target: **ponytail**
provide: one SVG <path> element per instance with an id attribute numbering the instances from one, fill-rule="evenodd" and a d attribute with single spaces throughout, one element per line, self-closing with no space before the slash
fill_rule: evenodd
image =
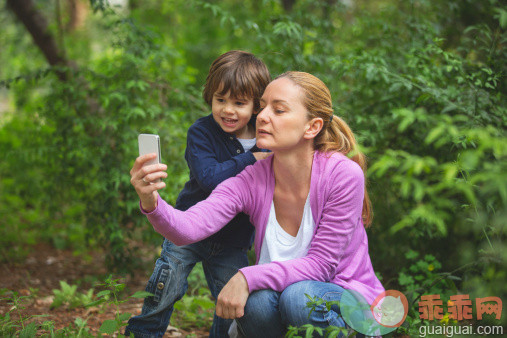
<path id="1" fill-rule="evenodd" d="M 291 80 L 304 91 L 305 97 L 303 100 L 305 106 L 309 113 L 309 118 L 322 118 L 324 122 L 323 128 L 314 140 L 314 148 L 322 152 L 339 152 L 350 157 L 355 162 L 360 166 L 364 174 L 366 183 L 366 173 L 367 167 L 365 155 L 359 151 L 358 146 L 353 133 L 347 123 L 337 116 L 333 115 L 333 110 L 330 91 L 324 83 L 316 77 L 308 73 L 291 71 L 282 74 L 276 78 L 286 77 Z M 363 223 L 367 228 L 371 225 L 373 217 L 372 205 L 365 185 L 362 215 Z"/>
<path id="2" fill-rule="evenodd" d="M 365 182 L 363 206 L 362 213 L 363 223 L 367 228 L 371 225 L 373 217 L 373 212 L 371 203 L 366 186 L 366 178 L 367 164 L 366 157 L 359 149 L 354 134 L 346 122 L 342 119 L 340 117 L 331 115 L 333 118 L 328 119 L 323 128 L 315 140 L 315 149 L 321 152 L 339 152 L 349 156 L 349 157 L 360 166 L 365 176 Z"/>

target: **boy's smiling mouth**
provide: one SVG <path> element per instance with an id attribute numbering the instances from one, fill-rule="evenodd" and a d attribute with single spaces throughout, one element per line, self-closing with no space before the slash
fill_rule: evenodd
<path id="1" fill-rule="evenodd" d="M 222 121 L 223 121 L 225 125 L 231 126 L 236 124 L 238 121 L 237 119 L 233 119 L 227 118 L 222 117 Z"/>

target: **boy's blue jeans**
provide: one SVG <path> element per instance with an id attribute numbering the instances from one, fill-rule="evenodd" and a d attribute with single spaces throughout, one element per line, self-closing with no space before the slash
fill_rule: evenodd
<path id="1" fill-rule="evenodd" d="M 164 239 L 161 256 L 156 262 L 154 271 L 147 284 L 146 291 L 151 292 L 155 295 L 145 299 L 141 314 L 130 319 L 126 328 L 125 335 L 132 333 L 137 337 L 162 337 L 166 331 L 173 309 L 174 303 L 183 297 L 188 287 L 187 278 L 195 264 L 201 260 L 207 282 L 212 295 L 216 299 L 221 290 L 233 275 L 237 273 L 239 269 L 248 265 L 246 249 L 226 247 L 218 243 L 210 242 L 206 240 L 186 246 L 179 247 Z M 227 332 L 232 321 L 219 318 L 215 313 L 209 337 L 228 337 Z"/>
<path id="2" fill-rule="evenodd" d="M 327 301 L 339 301 L 343 292 L 343 288 L 335 284 L 315 281 L 301 281 L 288 286 L 282 293 L 270 289 L 254 291 L 250 294 L 245 307 L 244 316 L 236 320 L 238 325 L 240 336 L 245 336 L 249 338 L 262 337 L 260 338 L 279 337 L 284 337 L 288 326 L 294 326 L 298 327 L 308 324 L 323 328 L 330 326 L 347 327 L 340 314 L 338 305 L 333 305 L 329 311 L 326 309 L 325 304 L 318 305 L 310 315 L 311 308 L 307 307 L 309 300 L 305 295 L 306 293 L 313 298 L 317 297 Z"/>

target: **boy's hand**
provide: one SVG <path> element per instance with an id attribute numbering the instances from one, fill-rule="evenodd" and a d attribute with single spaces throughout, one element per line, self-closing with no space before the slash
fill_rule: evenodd
<path id="1" fill-rule="evenodd" d="M 251 154 L 253 154 L 257 161 L 264 159 L 272 155 L 274 153 L 270 152 L 254 152 Z"/>
<path id="2" fill-rule="evenodd" d="M 147 162 L 157 157 L 156 153 L 151 153 L 137 158 L 130 172 L 131 178 L 131 183 L 134 187 L 141 201 L 141 206 L 146 212 L 150 212 L 156 209 L 157 206 L 158 194 L 157 190 L 163 189 L 166 185 L 163 181 L 155 182 L 159 179 L 166 178 L 168 174 L 164 171 L 168 169 L 165 164 L 157 164 L 142 166 Z"/>

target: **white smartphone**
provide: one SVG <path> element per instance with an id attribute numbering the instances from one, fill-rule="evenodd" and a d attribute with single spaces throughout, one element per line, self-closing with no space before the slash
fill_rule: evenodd
<path id="1" fill-rule="evenodd" d="M 149 165 L 154 164 L 161 163 L 160 139 L 158 135 L 152 134 L 141 134 L 138 136 L 139 152 L 139 156 L 145 155 L 151 153 L 156 153 L 158 156 L 154 159 L 149 161 L 144 165 Z"/>

